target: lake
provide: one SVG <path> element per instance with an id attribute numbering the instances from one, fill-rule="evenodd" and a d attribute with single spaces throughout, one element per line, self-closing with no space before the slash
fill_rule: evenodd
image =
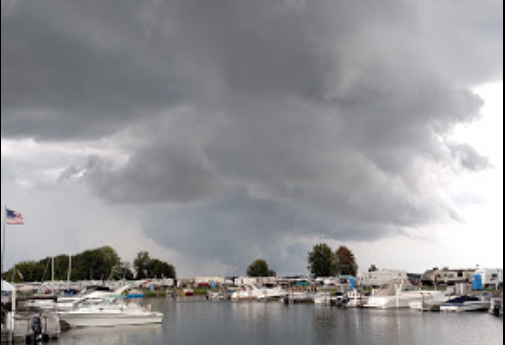
<path id="1" fill-rule="evenodd" d="M 310 305 L 296 305 L 286 306 L 280 303 L 247 303 L 211 302 L 201 299 L 181 299 L 177 301 L 167 300 L 150 300 L 154 310 L 165 313 L 165 319 L 162 325 L 130 327 L 126 328 L 82 329 L 71 330 L 61 335 L 58 345 L 164 345 L 168 344 L 181 345 L 227 345 L 231 344 L 246 345 L 268 344 L 273 345 L 337 345 L 393 345 L 397 344 L 414 345 L 434 344 L 439 345 L 503 345 L 503 319 L 494 317 L 485 313 L 451 314 L 428 313 L 424 314 L 408 310 L 394 311 L 366 310 L 348 310 Z"/>

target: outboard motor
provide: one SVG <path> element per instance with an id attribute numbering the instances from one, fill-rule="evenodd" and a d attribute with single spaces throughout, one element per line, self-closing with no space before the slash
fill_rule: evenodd
<path id="1" fill-rule="evenodd" d="M 284 305 L 289 305 L 289 297 L 290 296 L 286 295 L 283 297 L 283 301 Z"/>
<path id="2" fill-rule="evenodd" d="M 32 329 L 34 336 L 35 341 L 41 341 L 42 339 L 42 322 L 41 317 L 37 315 L 32 318 Z"/>
<path id="3" fill-rule="evenodd" d="M 501 312 L 502 308 L 502 304 L 501 302 L 495 301 L 492 307 L 492 314 L 497 317 L 499 317 L 503 314 Z"/>

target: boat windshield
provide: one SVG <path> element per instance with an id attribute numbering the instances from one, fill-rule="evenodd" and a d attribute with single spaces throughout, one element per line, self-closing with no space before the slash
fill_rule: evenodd
<path id="1" fill-rule="evenodd" d="M 375 296 L 380 297 L 395 296 L 397 293 L 399 288 L 403 292 L 417 291 L 419 290 L 408 282 L 400 281 L 393 281 L 391 282 L 383 285 L 374 295 Z"/>
<path id="2" fill-rule="evenodd" d="M 480 299 L 476 297 L 464 296 L 463 297 L 459 297 L 451 300 L 447 303 L 455 304 L 469 302 L 476 302 L 480 301 Z"/>
<path id="3" fill-rule="evenodd" d="M 79 308 L 93 308 L 107 306 L 118 304 L 118 300 L 113 298 L 106 298 L 104 299 L 91 299 L 82 301 L 81 303 L 76 306 Z"/>
<path id="4" fill-rule="evenodd" d="M 390 284 L 384 284 L 375 294 L 374 296 L 378 297 L 382 297 L 395 295 L 395 289 L 394 285 Z"/>

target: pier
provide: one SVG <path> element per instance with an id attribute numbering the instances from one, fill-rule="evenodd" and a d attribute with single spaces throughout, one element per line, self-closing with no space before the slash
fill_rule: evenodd
<path id="1" fill-rule="evenodd" d="M 18 312 L 17 307 L 18 300 L 15 287 L 8 282 L 2 281 L 2 291 L 9 294 L 2 297 L 2 312 L 1 335 L 1 343 L 10 344 L 22 341 L 28 344 L 43 341 L 47 341 L 58 338 L 61 331 L 59 317 L 54 312 L 43 312 L 39 313 L 29 312 Z"/>
<path id="2" fill-rule="evenodd" d="M 53 313 L 31 314 L 18 314 L 13 317 L 10 312 L 5 327 L 2 323 L 1 338 L 1 343 L 6 344 L 23 343 L 28 344 L 44 342 L 48 342 L 52 340 L 58 339 L 61 332 L 59 317 Z"/>

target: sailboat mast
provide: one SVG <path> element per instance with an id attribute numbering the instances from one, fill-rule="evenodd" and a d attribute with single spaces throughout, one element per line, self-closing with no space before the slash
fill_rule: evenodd
<path id="1" fill-rule="evenodd" d="M 68 293 L 70 293 L 70 287 L 71 271 L 72 259 L 72 255 L 69 255 L 69 260 L 68 273 L 67 277 L 68 287 Z"/>
<path id="2" fill-rule="evenodd" d="M 54 287 L 54 281 L 55 273 L 54 275 L 55 268 L 55 264 L 54 257 L 53 255 L 51 263 L 52 267 L 51 271 L 52 271 L 51 279 L 53 287 Z"/>

